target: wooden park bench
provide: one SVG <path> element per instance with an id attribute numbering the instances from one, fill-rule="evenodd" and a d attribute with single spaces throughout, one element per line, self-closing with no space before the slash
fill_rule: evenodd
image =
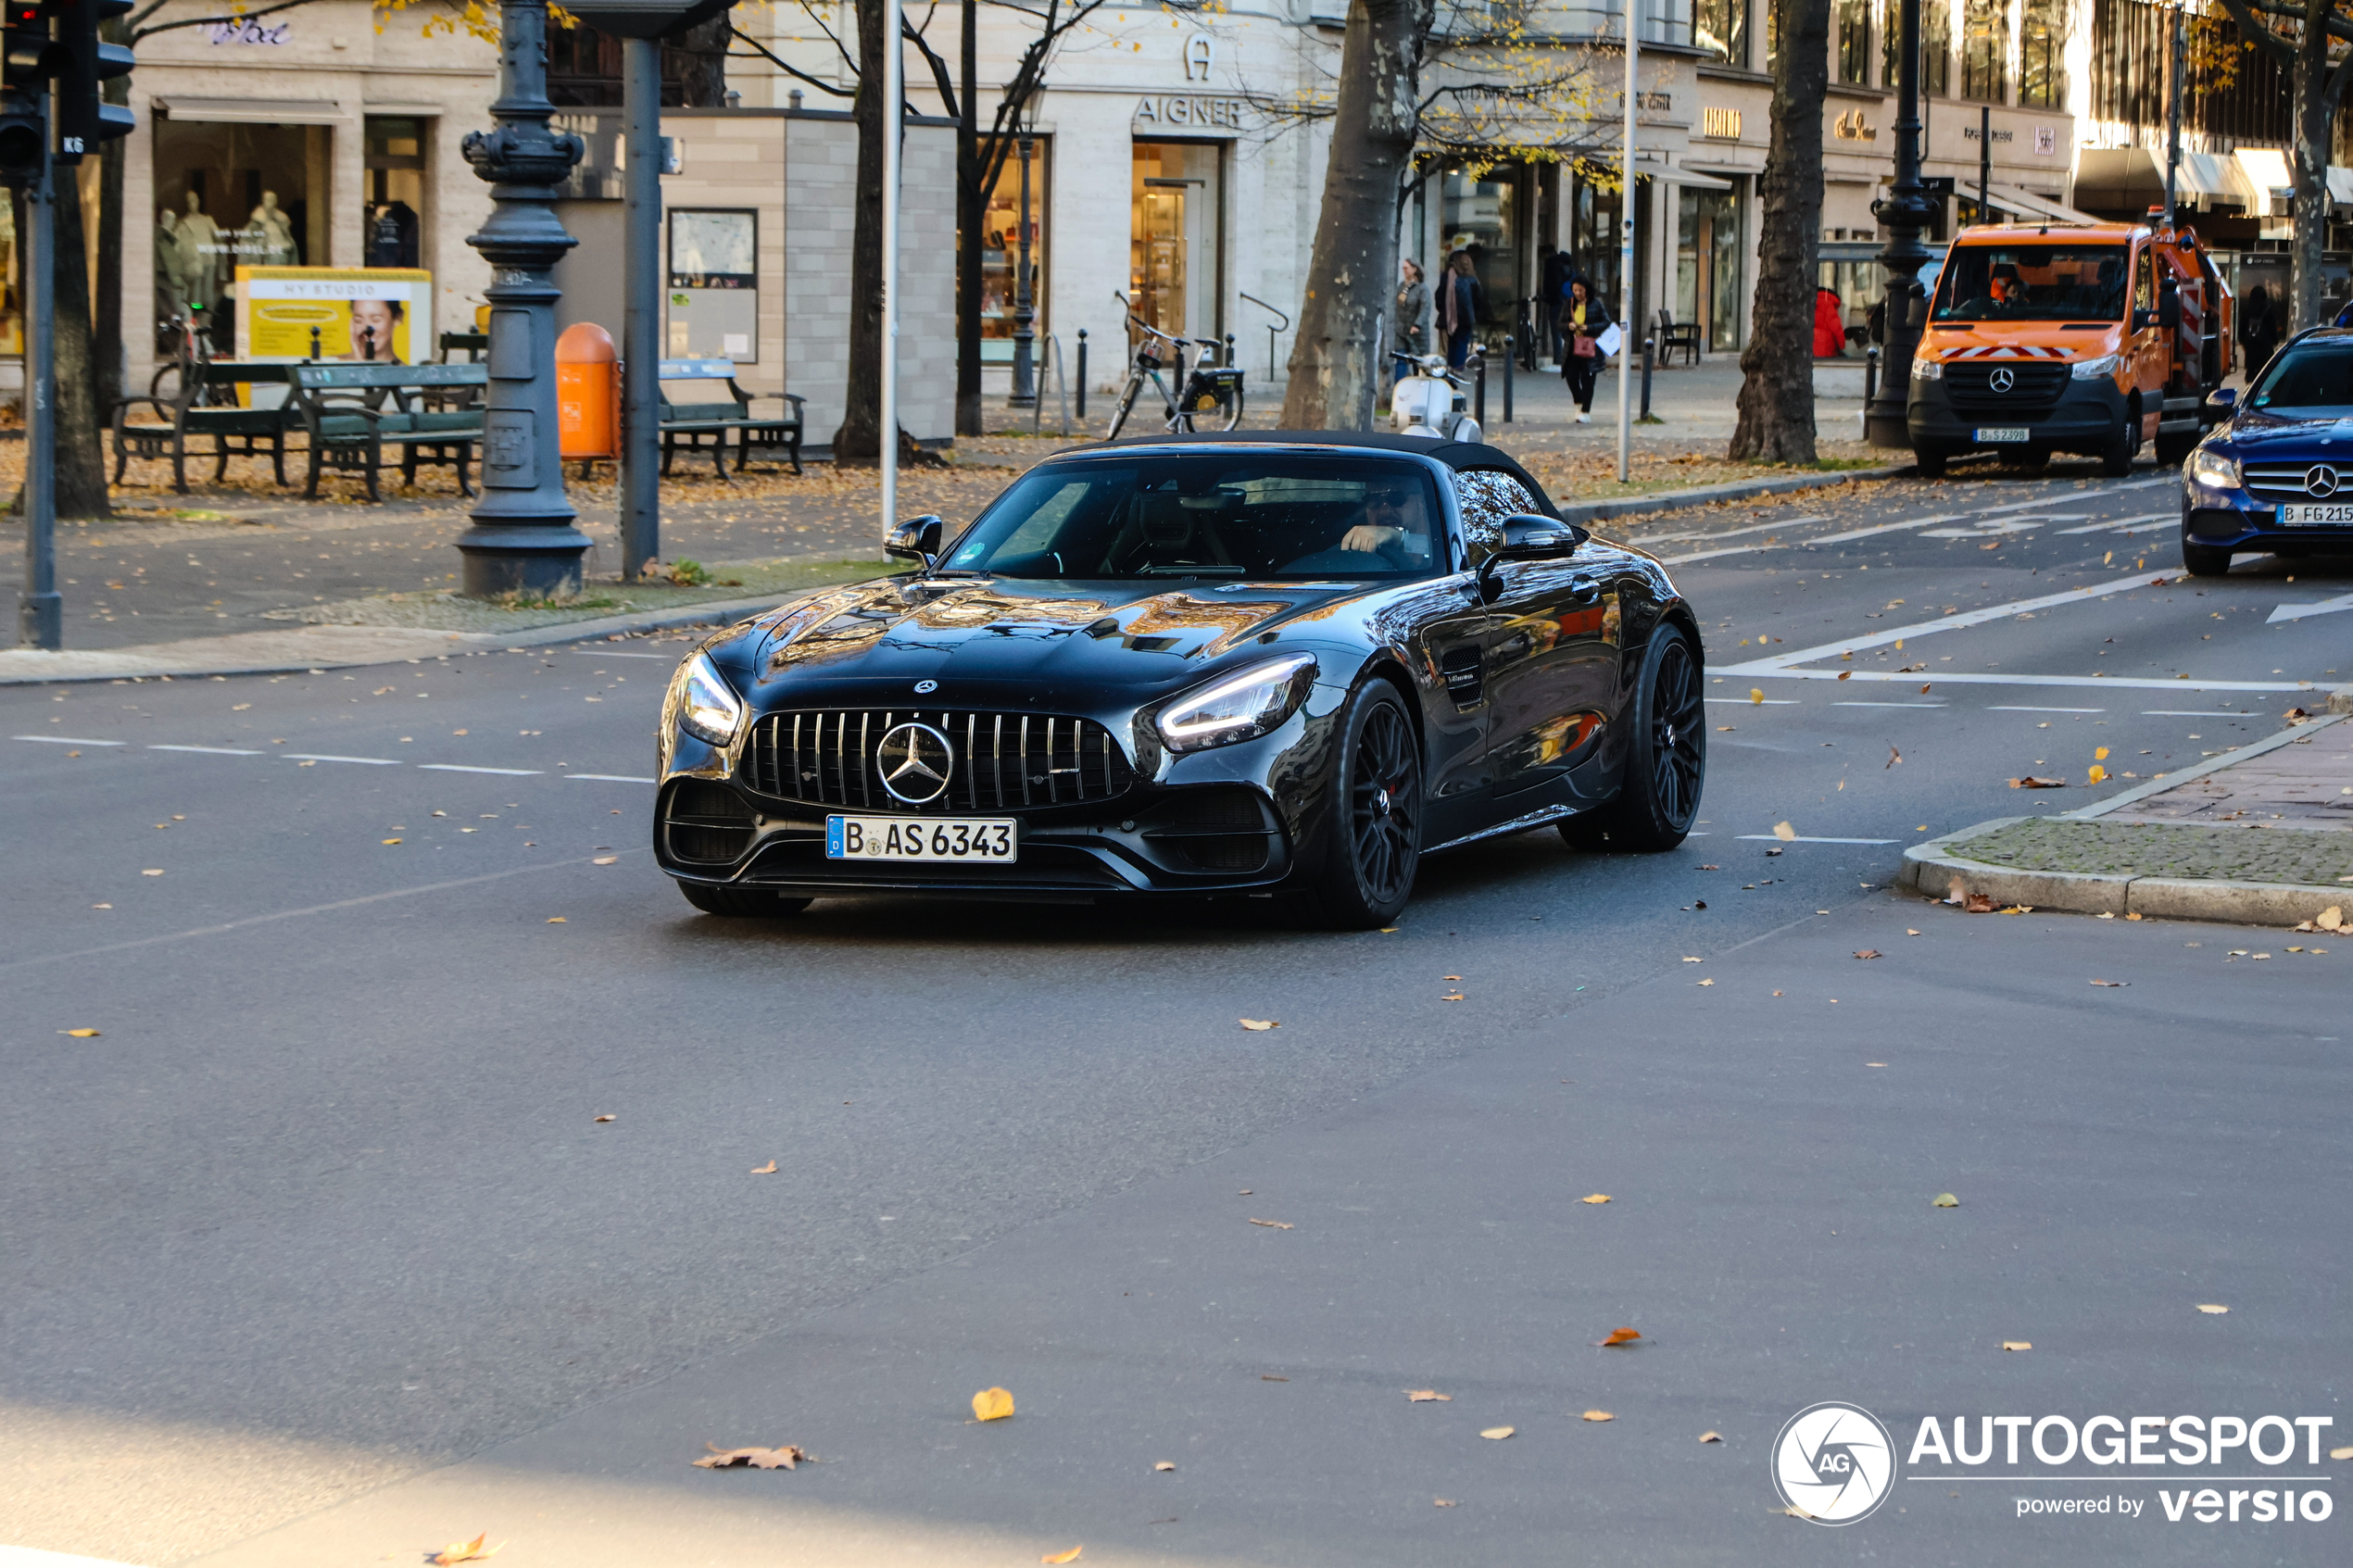
<path id="1" fill-rule="evenodd" d="M 668 476 L 675 450 L 711 451 L 719 478 L 726 479 L 724 458 L 730 435 L 736 437 L 738 472 L 745 470 L 753 449 L 784 452 L 794 474 L 801 473 L 800 452 L 804 399 L 793 394 L 759 395 L 759 398 L 780 399 L 790 405 L 790 414 L 774 418 L 754 417 L 749 408 L 756 396 L 743 391 L 736 382 L 736 367 L 730 359 L 665 359 L 660 362 L 658 383 L 661 397 L 661 473 Z"/>
<path id="2" fill-rule="evenodd" d="M 387 447 L 396 451 L 404 483 L 413 484 L 418 466 L 454 466 L 463 495 L 476 495 L 467 473 L 484 433 L 484 410 L 480 398 L 488 383 L 487 366 L 472 363 L 406 365 L 397 363 L 331 362 L 290 365 L 296 404 L 308 438 L 309 458 L 306 497 L 314 499 L 324 470 L 362 473 L 371 501 L 381 501 L 379 483 Z"/>
<path id="3" fill-rule="evenodd" d="M 293 367 L 287 364 L 214 360 L 182 366 L 177 395 L 168 400 L 150 395 L 119 398 L 111 411 L 116 462 L 113 482 L 120 484 L 130 458 L 170 460 L 173 468 L 175 492 L 187 494 L 185 469 L 189 458 L 215 459 L 214 483 L 221 483 L 232 456 L 270 457 L 277 483 L 285 485 L 284 459 L 287 434 L 301 420 L 290 402 L 274 407 L 241 406 L 238 387 L 285 387 Z M 142 405 L 153 408 L 164 422 L 130 422 L 130 410 Z M 191 442 L 209 440 L 210 450 L 191 446 Z"/>

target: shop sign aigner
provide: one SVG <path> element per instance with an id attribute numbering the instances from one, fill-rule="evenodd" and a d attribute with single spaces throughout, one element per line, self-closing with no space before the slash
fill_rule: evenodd
<path id="1" fill-rule="evenodd" d="M 1246 102 L 1242 97 L 1188 92 L 1184 94 L 1152 94 L 1139 97 L 1132 117 L 1135 125 L 1157 130 L 1184 129 L 1238 132 L 1242 129 Z M 1183 58 L 1186 81 L 1208 86 L 1215 61 L 1216 41 L 1207 32 L 1195 32 L 1185 41 Z"/>

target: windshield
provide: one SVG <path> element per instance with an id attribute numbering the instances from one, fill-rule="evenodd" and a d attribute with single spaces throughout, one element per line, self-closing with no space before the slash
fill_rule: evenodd
<path id="1" fill-rule="evenodd" d="M 2272 412 L 2313 416 L 2342 416 L 2353 413 L 2353 340 L 2331 339 L 2294 345 L 2279 355 L 2256 386 L 2248 401 L 2251 407 Z"/>
<path id="2" fill-rule="evenodd" d="M 977 520 L 944 565 L 1015 578 L 1125 579 L 1128 578 L 1378 579 L 1425 574 L 1440 558 L 1440 507 L 1429 477 L 1418 465 L 1377 458 L 1219 452 L 1151 455 L 1044 465 L 1023 477 Z"/>
<path id="3" fill-rule="evenodd" d="M 1938 321 L 2033 320 L 2117 321 L 2123 317 L 2128 276 L 2128 250 L 2123 245 L 2075 245 L 2024 244 L 2016 245 L 1957 245 L 1949 253 L 1938 288 L 1933 319 Z"/>

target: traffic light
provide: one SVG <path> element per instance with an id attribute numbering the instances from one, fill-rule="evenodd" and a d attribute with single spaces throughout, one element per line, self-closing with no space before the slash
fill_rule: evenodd
<path id="1" fill-rule="evenodd" d="M 62 56 L 57 69 L 57 161 L 72 162 L 108 141 L 130 134 L 135 121 L 129 107 L 104 102 L 102 83 L 107 80 L 128 74 L 136 63 L 131 48 L 100 41 L 100 23 L 131 11 L 133 0 L 53 0 L 55 47 Z"/>
<path id="2" fill-rule="evenodd" d="M 44 108 L 49 80 L 62 64 L 63 56 L 51 40 L 47 7 L 39 0 L 7 0 L 0 8 L 0 19 L 5 19 L 5 101 L 0 103 L 0 183 L 19 186 L 38 179 L 47 135 Z"/>

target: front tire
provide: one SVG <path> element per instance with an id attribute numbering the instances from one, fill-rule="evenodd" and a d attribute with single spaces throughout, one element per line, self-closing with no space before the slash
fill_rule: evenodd
<path id="1" fill-rule="evenodd" d="M 2192 544 L 2184 537 L 2181 551 L 2184 568 L 2191 576 L 2211 578 L 2226 576 L 2231 569 L 2233 554 L 2231 550 Z"/>
<path id="2" fill-rule="evenodd" d="M 1691 831 L 1704 786 L 1705 767 L 1705 723 L 1701 666 L 1691 637 L 1677 626 L 1663 622 L 1652 634 L 1638 680 L 1633 716 L 1634 745 L 1617 797 L 1608 804 L 1560 823 L 1561 837 L 1573 847 L 1593 851 L 1659 852 L 1677 848 Z"/>
<path id="3" fill-rule="evenodd" d="M 1362 930 L 1391 924 L 1409 900 L 1418 862 L 1423 809 L 1419 743 L 1403 696 L 1387 680 L 1375 679 L 1357 688 L 1339 721 L 1339 755 L 1326 791 L 1328 822 L 1324 834 L 1322 863 L 1307 894 L 1305 911 L 1311 922 L 1328 929 Z"/>
<path id="4" fill-rule="evenodd" d="M 1104 439 L 1108 440 L 1116 439 L 1128 418 L 1142 387 L 1143 378 L 1132 374 L 1118 403 Z"/>
<path id="5" fill-rule="evenodd" d="M 1919 442 L 1915 445 L 1916 464 L 1919 473 L 1925 478 L 1941 478 L 1945 474 L 1951 453 L 1938 443 Z"/>
<path id="6" fill-rule="evenodd" d="M 2128 404 L 2120 422 L 2098 454 L 2101 473 L 2107 477 L 2124 477 L 2130 473 L 2140 446 L 2140 417 L 2137 404 Z"/>
<path id="7" fill-rule="evenodd" d="M 716 885 L 681 881 L 677 884 L 685 898 L 698 910 L 711 915 L 736 918 L 774 918 L 798 914 L 812 902 L 812 898 L 789 897 L 760 888 L 738 885 Z"/>

